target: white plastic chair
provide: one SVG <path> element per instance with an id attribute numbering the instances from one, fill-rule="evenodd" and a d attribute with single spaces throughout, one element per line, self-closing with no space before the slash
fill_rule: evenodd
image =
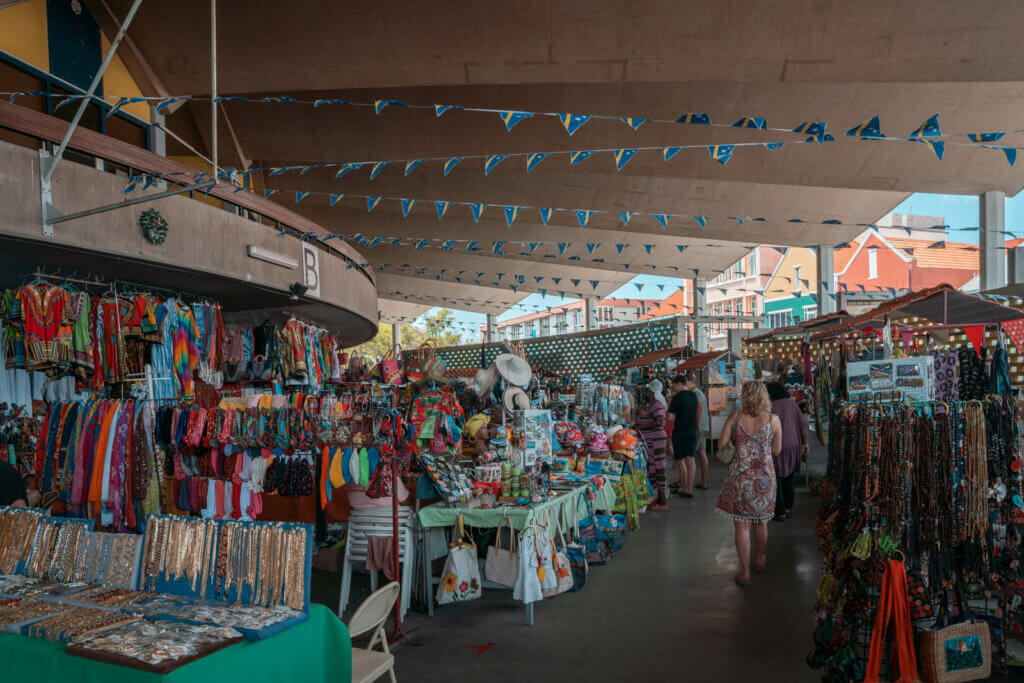
<path id="1" fill-rule="evenodd" d="M 395 605 L 401 591 L 401 587 L 398 582 L 391 582 L 367 597 L 350 619 L 348 626 L 350 637 L 354 638 L 368 632 L 373 634 L 366 649 L 352 647 L 352 683 L 371 683 L 387 672 L 392 683 L 396 683 L 394 668 L 394 656 L 389 652 L 384 624 Z M 374 646 L 380 642 L 383 652 L 373 651 Z"/>
<path id="2" fill-rule="evenodd" d="M 338 612 L 340 618 L 349 603 L 353 562 L 366 562 L 369 536 L 392 536 L 393 530 L 392 514 L 390 508 L 354 509 L 349 521 L 348 534 L 343 562 Z M 407 612 L 411 602 L 411 590 L 415 572 L 415 544 L 412 531 L 415 521 L 415 515 L 407 508 L 399 508 L 399 560 L 402 566 L 401 581 L 401 611 L 403 615 Z M 371 590 L 377 590 L 378 571 L 370 571 Z"/>

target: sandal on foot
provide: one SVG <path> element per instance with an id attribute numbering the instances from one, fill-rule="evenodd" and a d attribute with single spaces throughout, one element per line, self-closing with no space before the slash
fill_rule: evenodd
<path id="1" fill-rule="evenodd" d="M 741 586 L 745 586 L 750 584 L 750 578 L 746 578 L 740 575 L 734 575 L 734 582 Z"/>
<path id="2" fill-rule="evenodd" d="M 760 572 L 765 570 L 767 566 L 767 561 L 766 557 L 763 557 L 754 563 L 753 567 L 755 570 Z"/>

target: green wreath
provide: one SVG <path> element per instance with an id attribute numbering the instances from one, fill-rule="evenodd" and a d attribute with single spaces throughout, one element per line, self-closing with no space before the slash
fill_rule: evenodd
<path id="1" fill-rule="evenodd" d="M 168 224 L 166 219 L 155 209 L 149 209 L 141 213 L 139 218 L 139 222 L 144 238 L 149 242 L 155 245 L 159 245 L 165 242 L 168 229 Z"/>

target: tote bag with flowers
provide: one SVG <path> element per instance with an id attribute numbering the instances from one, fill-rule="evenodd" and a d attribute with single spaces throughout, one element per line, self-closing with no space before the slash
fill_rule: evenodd
<path id="1" fill-rule="evenodd" d="M 441 576 L 441 582 L 437 589 L 436 598 L 438 604 L 445 604 L 476 599 L 482 595 L 481 580 L 475 543 L 470 539 L 464 528 L 462 515 L 459 515 L 453 530 L 453 539 Z"/>

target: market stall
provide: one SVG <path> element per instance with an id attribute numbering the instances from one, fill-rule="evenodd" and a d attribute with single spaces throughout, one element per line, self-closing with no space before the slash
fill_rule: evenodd
<path id="1" fill-rule="evenodd" d="M 818 516 L 818 544 L 826 568 L 819 585 L 813 648 L 807 663 L 823 670 L 829 680 L 858 680 L 880 674 L 890 681 L 907 674 L 934 681 L 956 673 L 962 681 L 987 678 L 991 669 L 1022 661 L 1024 624 L 1021 588 L 1024 584 L 1020 525 L 1024 517 L 1020 411 L 1006 342 L 1018 346 L 1021 311 L 942 286 L 903 296 L 808 336 L 811 355 L 819 358 L 816 383 L 827 383 L 826 401 L 829 454 L 827 474 L 818 486 L 824 502 Z M 890 645 L 900 656 L 891 660 L 881 655 Z"/>
<path id="2" fill-rule="evenodd" d="M 644 455 L 636 437 L 621 425 L 630 421 L 635 400 L 621 385 L 587 381 L 561 387 L 571 391 L 572 400 L 543 407 L 545 393 L 525 357 L 512 353 L 497 356 L 492 365 L 475 373 L 475 395 L 463 401 L 484 406 L 485 412 L 466 418 L 452 388 L 438 382 L 412 403 L 411 418 L 422 474 L 417 494 L 421 502 L 440 497 L 437 503 L 419 505 L 418 516 L 422 592 L 431 615 L 435 605 L 476 599 L 483 589 L 513 590 L 513 598 L 525 604 L 527 622 L 533 624 L 533 603 L 542 598 L 582 589 L 589 563 L 606 563 L 620 547 L 627 528 L 637 528 L 640 508 L 650 500 Z M 452 436 L 457 431 L 469 444 L 465 451 Z M 471 532 L 490 547 L 466 541 Z M 511 538 L 505 546 L 500 533 L 504 527 Z M 486 552 L 483 574 L 476 566 Z M 541 584 L 530 587 L 533 577 L 540 577 Z M 445 560 L 440 574 L 433 564 Z"/>

